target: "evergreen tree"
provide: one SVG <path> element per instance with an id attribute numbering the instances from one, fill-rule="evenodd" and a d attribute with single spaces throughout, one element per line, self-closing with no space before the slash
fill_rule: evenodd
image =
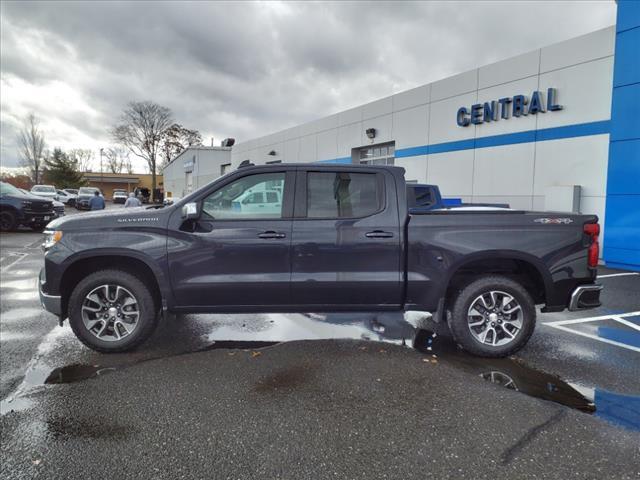
<path id="1" fill-rule="evenodd" d="M 78 168 L 77 161 L 71 159 L 59 148 L 55 148 L 52 155 L 45 160 L 45 170 L 44 175 L 48 184 L 54 184 L 57 188 L 78 188 L 86 184 L 86 182 Z"/>

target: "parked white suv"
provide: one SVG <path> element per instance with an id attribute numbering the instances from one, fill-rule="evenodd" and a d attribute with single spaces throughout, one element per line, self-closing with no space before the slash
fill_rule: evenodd
<path id="1" fill-rule="evenodd" d="M 77 194 L 69 193 L 65 190 L 57 190 L 58 198 L 59 196 L 59 201 L 66 205 L 71 206 L 75 206 L 75 202 L 77 197 Z"/>
<path id="2" fill-rule="evenodd" d="M 112 199 L 113 203 L 125 203 L 128 196 L 128 194 L 125 190 L 118 189 L 114 190 L 113 189 L 113 194 Z"/>
<path id="3" fill-rule="evenodd" d="M 238 197 L 233 203 L 235 208 L 240 211 L 248 213 L 271 214 L 275 214 L 281 211 L 282 207 L 282 195 L 280 190 L 265 190 L 253 191 L 250 189 Z"/>
<path id="4" fill-rule="evenodd" d="M 29 192 L 34 195 L 53 200 L 59 201 L 59 197 L 55 186 L 49 185 L 34 185 Z"/>

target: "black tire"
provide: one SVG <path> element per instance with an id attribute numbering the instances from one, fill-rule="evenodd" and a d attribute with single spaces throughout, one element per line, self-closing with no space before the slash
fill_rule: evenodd
<path id="1" fill-rule="evenodd" d="M 518 282 L 503 276 L 494 275 L 474 280 L 464 287 L 453 300 L 450 314 L 447 319 L 449 327 L 455 341 L 465 350 L 472 354 L 484 357 L 496 358 L 508 356 L 518 351 L 527 343 L 535 328 L 536 312 L 534 301 L 528 292 Z M 505 293 L 512 297 L 519 304 L 522 314 L 521 321 L 522 327 L 515 333 L 511 328 L 512 339 L 508 338 L 499 325 L 488 339 L 493 341 L 496 335 L 495 331 L 499 332 L 508 343 L 501 345 L 494 345 L 483 343 L 475 337 L 469 324 L 478 321 L 478 316 L 470 323 L 469 312 L 472 305 L 481 294 L 489 295 L 492 291 Z M 494 324 L 491 323 L 474 328 L 478 329 L 487 328 Z M 512 307 L 516 304 L 512 303 Z"/>
<path id="2" fill-rule="evenodd" d="M 3 210 L 0 214 L 0 231 L 10 231 L 15 229 L 17 225 L 17 221 L 15 213 L 9 210 Z"/>
<path id="3" fill-rule="evenodd" d="M 123 270 L 111 269 L 98 271 L 89 275 L 79 282 L 72 292 L 69 301 L 69 323 L 74 333 L 80 341 L 93 350 L 104 353 L 115 353 L 128 351 L 134 349 L 150 337 L 156 328 L 159 317 L 159 309 L 150 290 L 141 279 Z M 86 296 L 94 289 L 104 284 L 122 286 L 134 295 L 139 305 L 139 316 L 137 326 L 131 333 L 120 340 L 110 341 L 101 340 L 85 327 L 82 316 L 82 306 Z"/>

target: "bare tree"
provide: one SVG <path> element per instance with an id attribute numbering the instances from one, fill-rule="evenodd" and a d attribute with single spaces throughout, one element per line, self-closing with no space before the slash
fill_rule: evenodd
<path id="1" fill-rule="evenodd" d="M 120 174 L 125 168 L 130 166 L 129 151 L 125 147 L 119 146 L 114 146 L 105 150 L 104 154 L 107 160 L 107 168 L 113 173 Z"/>
<path id="2" fill-rule="evenodd" d="M 131 160 L 129 156 L 127 156 L 123 167 L 126 172 L 126 173 L 130 175 L 134 173 L 133 170 L 133 165 Z"/>
<path id="3" fill-rule="evenodd" d="M 149 101 L 130 102 L 122 113 L 119 123 L 113 127 L 111 134 L 115 142 L 122 145 L 135 155 L 145 160 L 152 176 L 152 195 L 155 196 L 156 185 L 157 161 L 162 142 L 163 132 L 173 124 L 172 113 L 170 109 Z"/>
<path id="4" fill-rule="evenodd" d="M 76 167 L 78 171 L 83 172 L 87 172 L 91 171 L 92 166 L 92 162 L 94 154 L 92 150 L 88 149 L 81 149 L 73 149 L 67 152 L 67 156 L 76 163 Z"/>
<path id="5" fill-rule="evenodd" d="M 22 165 L 28 169 L 35 185 L 39 183 L 40 175 L 45 157 L 44 155 L 45 139 L 43 132 L 39 128 L 39 120 L 32 112 L 26 116 L 23 128 L 20 132 L 18 140 L 19 146 L 19 154 L 21 159 Z"/>
<path id="6" fill-rule="evenodd" d="M 175 123 L 163 132 L 162 151 L 162 158 L 159 170 L 162 170 L 171 160 L 173 158 L 189 147 L 202 145 L 202 138 L 200 133 L 196 130 L 191 130 L 186 128 L 179 124 Z"/>

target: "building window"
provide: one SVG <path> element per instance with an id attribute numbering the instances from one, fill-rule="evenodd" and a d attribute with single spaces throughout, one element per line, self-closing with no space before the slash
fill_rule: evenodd
<path id="1" fill-rule="evenodd" d="M 226 163 L 228 164 L 222 164 L 220 168 L 220 174 L 221 176 L 224 175 L 230 171 L 231 171 L 231 163 Z"/>
<path id="2" fill-rule="evenodd" d="M 359 164 L 380 165 L 394 165 L 395 145 L 393 143 L 363 148 L 359 150 Z"/>

